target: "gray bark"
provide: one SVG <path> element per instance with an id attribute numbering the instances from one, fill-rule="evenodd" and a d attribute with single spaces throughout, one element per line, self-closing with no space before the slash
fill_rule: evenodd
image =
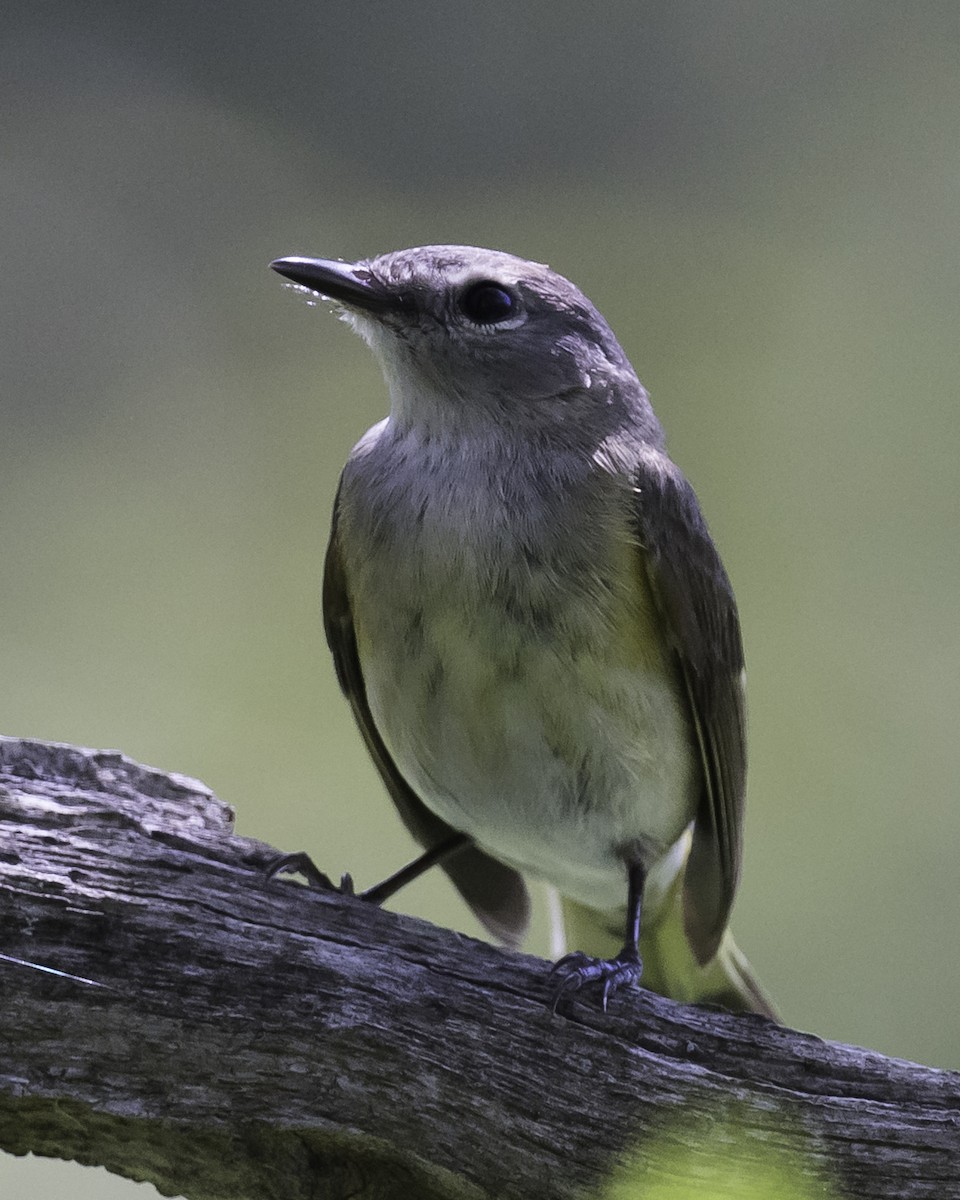
<path id="1" fill-rule="evenodd" d="M 692 1196 L 714 1166 L 719 1143 L 744 1173 L 783 1154 L 812 1196 L 960 1198 L 960 1077 L 817 1039 L 764 1021 L 675 1004 L 643 991 L 615 996 L 606 1015 L 589 993 L 552 1015 L 546 963 L 288 880 L 265 881 L 264 865 L 277 851 L 232 833 L 232 811 L 199 782 L 141 766 L 118 754 L 0 738 L 0 1043 L 0 1148 L 92 1163 L 191 1198 L 536 1197 L 565 1200 L 590 1194 L 627 1155 L 639 1185 L 684 1180 Z"/>

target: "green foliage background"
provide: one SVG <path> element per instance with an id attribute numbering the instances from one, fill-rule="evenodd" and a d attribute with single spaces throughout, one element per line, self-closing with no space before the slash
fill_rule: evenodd
<path id="1" fill-rule="evenodd" d="M 652 394 L 675 456 L 695 483 L 738 592 L 749 660 L 752 750 L 745 875 L 736 917 L 737 936 L 789 1021 L 803 1028 L 936 1065 L 960 1067 L 957 865 L 960 837 L 958 458 L 960 149 L 957 138 L 959 8 L 954 2 L 721 0 L 384 5 L 325 3 L 6 4 L 0 19 L 3 137 L 0 146 L 0 281 L 5 329 L 0 376 L 0 726 L 5 732 L 117 748 L 149 763 L 198 775 L 238 808 L 239 830 L 286 849 L 307 847 L 332 874 L 349 867 L 363 884 L 390 871 L 411 852 L 336 692 L 320 626 L 319 583 L 328 516 L 339 468 L 354 440 L 384 412 L 384 389 L 364 347 L 325 312 L 287 294 L 265 264 L 280 253 L 352 258 L 426 241 L 489 244 L 548 262 L 578 282 L 609 318 Z M 134 1186 L 77 1167 L 2 1160 L 0 1195 L 131 1196 Z M 438 873 L 399 897 L 403 909 L 478 932 Z M 532 948 L 547 949 L 542 919 Z"/>

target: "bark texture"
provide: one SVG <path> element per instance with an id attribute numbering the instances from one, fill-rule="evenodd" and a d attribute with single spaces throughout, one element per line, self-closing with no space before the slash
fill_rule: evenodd
<path id="1" fill-rule="evenodd" d="M 890 1059 L 748 1018 L 678 1005 L 643 992 L 615 996 L 606 1015 L 590 994 L 551 1014 L 546 963 L 342 897 L 263 876 L 275 849 L 232 833 L 233 812 L 198 781 L 137 765 L 119 753 L 0 738 L 0 1148 L 91 1163 L 196 1200 L 541 1197 L 558 1200 L 591 1195 L 627 1155 L 639 1188 L 674 1180 L 692 1196 L 715 1169 L 719 1143 L 750 1177 L 751 1165 L 789 1160 L 799 1195 L 869 1198 L 960 1197 L 960 1076 Z"/>

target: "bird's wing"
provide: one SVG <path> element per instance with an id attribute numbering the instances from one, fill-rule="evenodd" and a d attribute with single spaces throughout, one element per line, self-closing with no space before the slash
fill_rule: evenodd
<path id="1" fill-rule="evenodd" d="M 427 808 L 399 771 L 377 729 L 369 707 L 358 651 L 338 534 L 339 492 L 325 564 L 323 591 L 323 608 L 326 637 L 333 656 L 340 686 L 349 701 L 368 750 L 407 829 L 422 847 L 430 848 L 450 837 L 455 831 Z M 512 945 L 518 945 L 529 923 L 530 899 L 521 875 L 471 844 L 441 865 L 478 918 L 497 939 Z"/>
<path id="2" fill-rule="evenodd" d="M 684 920 L 687 935 L 698 961 L 704 964 L 715 955 L 728 920 L 740 873 L 746 766 L 746 729 L 742 642 L 734 594 L 690 484 L 666 456 L 651 452 L 637 473 L 634 517 L 645 569 L 675 657 L 702 766 L 702 785 L 693 830 L 693 843 L 685 875 Z"/>

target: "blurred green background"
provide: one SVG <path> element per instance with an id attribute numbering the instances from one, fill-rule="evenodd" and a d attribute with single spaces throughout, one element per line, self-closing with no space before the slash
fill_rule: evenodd
<path id="1" fill-rule="evenodd" d="M 749 663 L 752 751 L 745 870 L 735 923 L 739 940 L 791 1024 L 926 1063 L 958 1067 L 959 644 L 960 245 L 960 5 L 866 0 L 455 3 L 61 3 L 5 5 L 0 21 L 0 285 L 5 329 L 0 367 L 0 731 L 122 750 L 142 761 L 199 776 L 238 808 L 238 830 L 286 849 L 308 848 L 331 874 L 349 867 L 363 885 L 393 870 L 412 852 L 338 695 L 318 612 L 322 557 L 338 470 L 355 439 L 385 411 L 385 391 L 367 350 L 327 313 L 286 292 L 266 264 L 282 253 L 354 258 L 423 242 L 476 242 L 548 262 L 582 286 L 610 320 L 651 393 L 675 457 L 696 486 L 738 593 Z M 134 1185 L 71 1165 L 0 1159 L 0 1196 L 134 1196 Z M 398 896 L 398 907 L 476 933 L 478 929 L 438 872 Z M 530 948 L 547 950 L 543 919 Z"/>

